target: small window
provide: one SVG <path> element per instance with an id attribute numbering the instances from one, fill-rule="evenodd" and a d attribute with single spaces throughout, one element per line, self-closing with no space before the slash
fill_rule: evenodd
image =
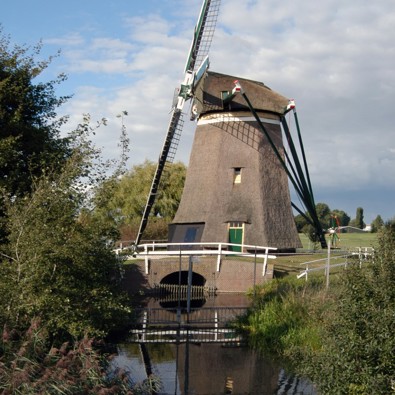
<path id="1" fill-rule="evenodd" d="M 233 180 L 234 184 L 240 184 L 241 182 L 241 170 L 243 169 L 239 168 L 234 168 L 234 176 Z"/>
<path id="2" fill-rule="evenodd" d="M 194 227 L 188 227 L 184 238 L 184 242 L 195 242 L 197 232 L 198 228 Z"/>

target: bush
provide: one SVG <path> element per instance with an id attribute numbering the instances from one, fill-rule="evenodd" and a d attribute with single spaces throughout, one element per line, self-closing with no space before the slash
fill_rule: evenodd
<path id="1" fill-rule="evenodd" d="M 323 324 L 323 347 L 319 354 L 310 356 L 304 360 L 305 371 L 319 386 L 323 393 L 384 394 L 389 394 L 394 391 L 393 385 L 395 378 L 395 338 L 393 334 L 395 323 L 395 226 L 389 225 L 382 230 L 379 240 L 380 245 L 375 254 L 375 261 L 362 269 L 356 266 L 349 269 L 336 296 L 336 302 L 332 307 L 332 313 L 330 319 L 326 319 Z"/>
<path id="2" fill-rule="evenodd" d="M 273 354 L 296 373 L 309 377 L 318 388 L 320 394 L 390 394 L 395 392 L 395 339 L 393 332 L 395 325 L 395 224 L 387 224 L 380 232 L 374 262 L 365 265 L 360 268 L 358 264 L 349 267 L 340 278 L 331 282 L 331 287 L 328 292 L 319 282 L 306 284 L 289 278 L 271 282 L 259 290 L 252 309 L 240 324 L 241 329 L 247 333 L 251 345 L 265 353 Z"/>

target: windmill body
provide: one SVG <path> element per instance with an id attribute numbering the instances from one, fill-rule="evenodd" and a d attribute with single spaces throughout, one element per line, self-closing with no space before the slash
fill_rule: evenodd
<path id="1" fill-rule="evenodd" d="M 235 77 L 207 71 L 196 88 L 193 111 L 199 114 L 182 198 L 176 215 L 169 229 L 169 242 L 219 242 L 258 246 L 267 246 L 276 247 L 281 250 L 292 250 L 301 246 L 292 212 L 287 176 L 269 144 L 241 97 L 235 96 L 229 100 Z M 255 109 L 279 151 L 283 153 L 282 134 L 280 120 L 286 109 L 289 100 L 271 90 L 263 84 L 255 81 L 239 79 L 248 93 Z"/>

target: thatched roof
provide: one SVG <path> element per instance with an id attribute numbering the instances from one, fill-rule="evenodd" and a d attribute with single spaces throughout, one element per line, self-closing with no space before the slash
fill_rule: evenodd
<path id="1" fill-rule="evenodd" d="M 281 115 L 285 113 L 286 107 L 288 104 L 288 99 L 272 90 L 263 83 L 251 80 L 209 71 L 207 71 L 195 90 L 196 97 L 194 103 L 197 105 L 198 113 L 203 114 L 222 111 L 249 111 L 244 99 L 241 95 L 236 95 L 228 105 L 224 105 L 221 93 L 226 91 L 230 93 L 234 87 L 234 81 L 238 80 L 241 84 L 256 111 L 263 111 Z"/>

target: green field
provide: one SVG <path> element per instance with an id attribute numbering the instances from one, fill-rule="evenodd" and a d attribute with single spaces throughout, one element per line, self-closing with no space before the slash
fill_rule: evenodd
<path id="1" fill-rule="evenodd" d="M 360 233 L 343 233 L 339 235 L 339 241 L 336 246 L 341 249 L 346 249 L 358 247 L 374 247 L 377 242 L 377 233 L 362 232 Z M 308 239 L 306 235 L 300 233 L 299 236 L 303 245 L 303 249 L 309 249 L 307 250 L 315 249 L 313 245 Z M 316 246 L 316 248 L 320 249 L 320 246 Z"/>

